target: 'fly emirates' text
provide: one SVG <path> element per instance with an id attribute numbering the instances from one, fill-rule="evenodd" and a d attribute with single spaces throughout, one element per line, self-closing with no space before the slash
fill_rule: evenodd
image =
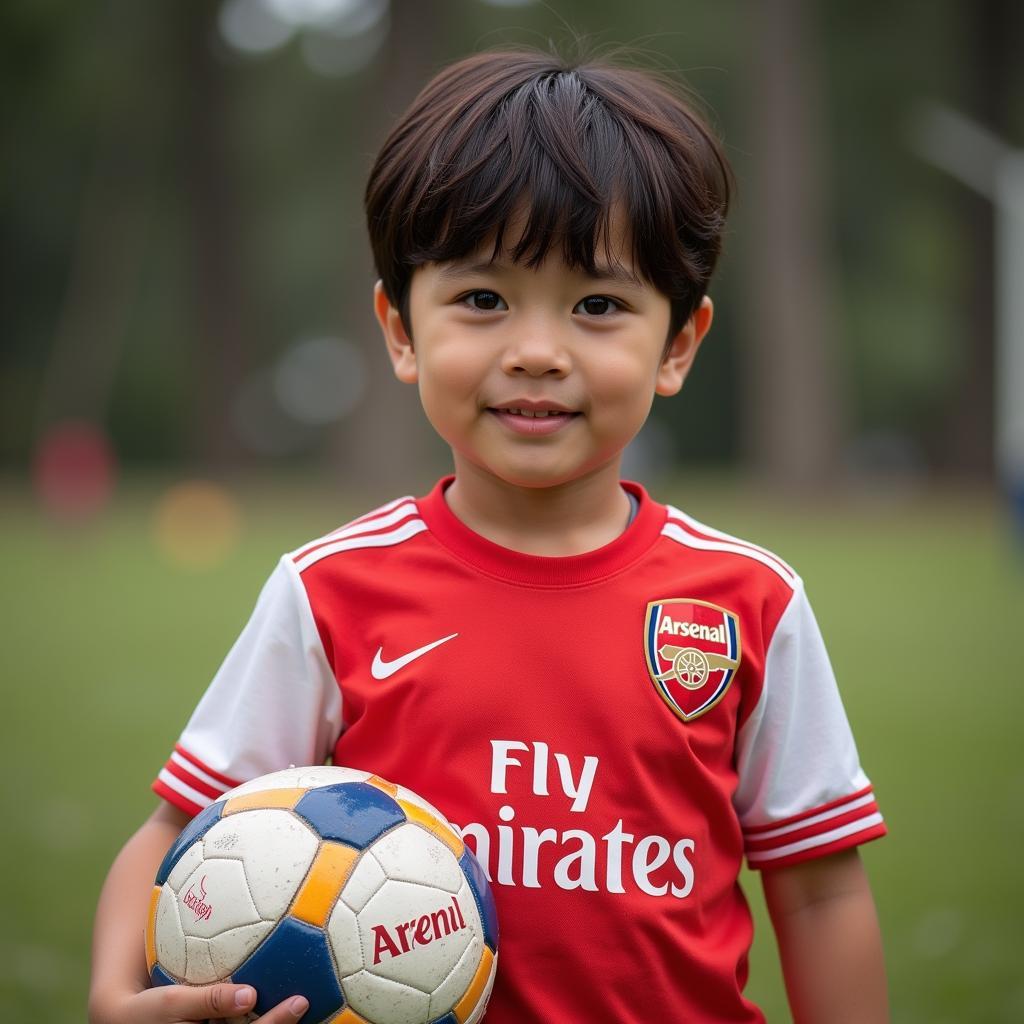
<path id="1" fill-rule="evenodd" d="M 622 878 L 631 876 L 636 888 L 652 896 L 687 897 L 694 887 L 694 872 L 691 860 L 696 845 L 692 838 L 670 839 L 657 835 L 638 837 L 626 830 L 621 818 L 599 839 L 586 830 L 570 829 L 559 833 L 556 829 L 507 824 L 515 821 L 516 811 L 508 803 L 499 808 L 496 847 L 488 827 L 478 822 L 455 828 L 469 841 L 491 881 L 501 885 L 540 888 L 549 880 L 538 878 L 543 846 L 553 846 L 542 856 L 546 864 L 558 853 L 551 878 L 559 888 L 626 893 Z M 540 741 L 492 740 L 490 793 L 507 795 L 509 775 L 530 774 L 533 795 L 552 796 L 549 784 L 553 759 L 560 791 L 553 795 L 571 801 L 570 812 L 585 812 L 600 761 L 596 756 L 584 756 L 582 765 L 573 766 L 567 754 L 550 752 L 547 744 Z"/>

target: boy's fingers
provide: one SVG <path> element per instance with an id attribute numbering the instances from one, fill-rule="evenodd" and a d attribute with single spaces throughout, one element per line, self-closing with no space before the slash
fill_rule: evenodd
<path id="1" fill-rule="evenodd" d="M 304 1015 L 309 1005 L 308 1000 L 300 996 L 296 996 L 285 1000 L 272 1009 L 269 1013 L 260 1016 L 260 1024 L 293 1024 Z"/>
<path id="2" fill-rule="evenodd" d="M 256 992 L 252 987 L 225 983 L 200 987 L 177 985 L 151 989 L 139 997 L 153 1000 L 159 1016 L 146 1017 L 154 1021 L 160 1020 L 168 1024 L 178 1024 L 182 1022 L 243 1020 L 256 1003 Z M 302 1018 L 309 1006 L 308 1000 L 301 996 L 294 996 L 285 1000 L 260 1017 L 261 1024 L 292 1024 Z"/>
<path id="3" fill-rule="evenodd" d="M 196 987 L 177 985 L 151 990 L 160 1001 L 164 1011 L 164 1017 L 167 1022 L 192 1021 L 203 1021 L 209 1019 L 221 1019 L 245 1015 L 256 1003 L 256 992 L 252 987 L 229 984 L 217 984 L 212 986 Z"/>

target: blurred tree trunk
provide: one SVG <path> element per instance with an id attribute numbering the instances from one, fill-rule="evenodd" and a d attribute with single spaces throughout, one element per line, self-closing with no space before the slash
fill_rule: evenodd
<path id="1" fill-rule="evenodd" d="M 77 225 L 68 257 L 68 281 L 58 312 L 53 345 L 46 362 L 36 402 L 34 429 L 36 435 L 63 418 L 82 418 L 109 429 L 110 405 L 127 340 L 128 324 L 154 202 L 149 185 L 153 169 L 153 143 L 138 121 L 145 98 L 119 96 L 119 102 L 96 105 L 82 104 L 93 126 L 94 138 L 89 170 L 85 173 Z M 136 28 L 129 19 L 124 3 L 110 2 L 98 7 L 97 18 L 103 37 L 116 42 Z"/>
<path id="2" fill-rule="evenodd" d="M 187 212 L 196 330 L 189 381 L 195 397 L 191 454 L 202 466 L 221 469 L 240 456 L 241 449 L 230 427 L 230 408 L 246 367 L 245 303 L 241 278 L 238 210 L 232 152 L 228 88 L 224 66 L 215 52 L 217 6 L 201 4 L 180 4 L 177 9 L 179 17 L 183 93 L 180 162 Z"/>
<path id="3" fill-rule="evenodd" d="M 994 467 L 995 262 L 995 209 L 990 199 L 963 188 L 960 201 L 969 252 L 964 264 L 969 268 L 966 346 L 950 401 L 951 409 L 941 449 L 937 454 L 939 468 L 956 476 L 993 479 Z M 1020 61 L 1021 23 L 1019 0 L 978 0 L 961 8 L 963 51 L 965 55 L 964 79 L 969 90 L 967 113 L 1008 142 L 1019 145 L 1023 141 L 1012 133 L 1013 61 Z"/>
<path id="4" fill-rule="evenodd" d="M 783 486 L 813 486 L 839 474 L 843 415 L 833 311 L 833 258 L 825 193 L 823 82 L 819 36 L 812 5 L 799 0 L 766 0 L 749 6 L 750 50 L 747 106 L 751 155 L 740 194 L 743 213 L 742 248 L 745 254 L 743 384 L 745 420 L 740 429 L 747 461 L 757 474 Z"/>
<path id="5" fill-rule="evenodd" d="M 366 291 L 343 316 L 347 329 L 365 341 L 368 367 L 366 397 L 343 428 L 347 445 L 346 460 L 360 485 L 383 489 L 399 487 L 408 491 L 422 486 L 444 467 L 444 452 L 426 422 L 415 389 L 395 380 L 372 312 L 370 287 L 374 279 L 363 217 L 358 218 L 359 243 L 367 253 Z M 367 115 L 362 120 L 365 133 L 359 141 L 359 151 L 368 155 L 358 186 L 364 189 L 371 162 L 388 131 L 437 68 L 452 5 L 441 0 L 391 0 L 389 34 L 375 63 L 375 79 L 368 89 Z"/>
<path id="6" fill-rule="evenodd" d="M 139 285 L 139 270 L 150 220 L 151 198 L 143 188 L 150 172 L 150 146 L 140 140 L 128 116 L 117 110 L 104 110 L 100 118 L 89 172 L 86 176 L 77 226 L 71 251 L 67 289 L 59 310 L 53 346 L 42 379 L 37 404 L 35 428 L 37 434 L 62 418 L 82 418 L 109 428 L 109 407 L 124 349 L 132 297 Z"/>

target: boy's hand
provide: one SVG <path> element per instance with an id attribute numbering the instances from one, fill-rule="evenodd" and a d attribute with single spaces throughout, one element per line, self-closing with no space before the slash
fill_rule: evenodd
<path id="1" fill-rule="evenodd" d="M 93 971 L 89 1005 L 90 1024 L 178 1024 L 211 1020 L 246 1021 L 258 998 L 253 986 L 224 983 L 198 987 L 173 985 L 151 988 L 142 939 L 155 873 L 170 846 L 190 819 L 184 812 L 162 801 L 142 827 L 129 839 L 114 862 L 104 884 L 97 913 L 94 938 Z M 293 995 L 260 1018 L 262 1024 L 294 1024 L 307 1012 L 308 1000 Z"/>
<path id="2" fill-rule="evenodd" d="M 148 989 L 123 999 L 115 1006 L 107 1007 L 91 1016 L 92 1024 L 190 1024 L 194 1022 L 221 1020 L 244 1020 L 255 1004 L 257 995 L 252 987 L 224 983 L 200 987 L 173 985 Z M 296 996 L 283 1002 L 259 1018 L 262 1024 L 291 1024 L 301 1018 L 308 1008 L 308 1002 L 304 997 Z"/>

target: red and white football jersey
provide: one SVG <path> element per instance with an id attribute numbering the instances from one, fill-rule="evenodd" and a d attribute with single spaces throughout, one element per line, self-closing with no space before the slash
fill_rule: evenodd
<path id="1" fill-rule="evenodd" d="M 425 499 L 402 498 L 282 558 L 261 594 L 255 611 L 192 717 L 153 788 L 175 805 L 193 814 L 236 783 L 291 765 L 335 761 L 405 785 L 438 806 L 463 833 L 493 882 L 501 929 L 499 973 L 486 1019 L 491 1024 L 564 1021 L 754 1022 L 764 1017 L 743 995 L 753 925 L 737 880 L 743 856 L 752 867 L 772 868 L 835 852 L 884 834 L 885 829 L 854 744 L 828 659 L 799 577 L 778 558 L 655 502 L 637 485 L 625 485 L 640 501 L 629 529 L 607 546 L 575 557 L 540 557 L 503 549 L 467 529 L 446 507 L 443 480 Z"/>

